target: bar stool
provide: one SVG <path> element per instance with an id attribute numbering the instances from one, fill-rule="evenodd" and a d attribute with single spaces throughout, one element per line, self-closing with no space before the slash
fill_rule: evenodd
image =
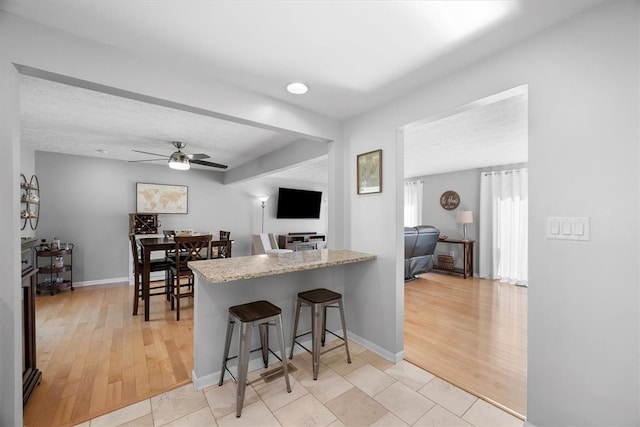
<path id="1" fill-rule="evenodd" d="M 262 300 L 235 306 L 229 308 L 229 321 L 227 327 L 225 346 L 219 386 L 223 386 L 225 370 L 233 377 L 227 366 L 227 362 L 234 358 L 239 357 L 237 377 L 233 379 L 237 384 L 236 405 L 236 417 L 240 417 L 243 406 L 246 386 L 250 352 L 261 350 L 265 369 L 268 365 L 268 356 L 270 351 L 278 359 L 282 361 L 282 367 L 287 388 L 287 392 L 291 392 L 284 343 L 284 336 L 281 315 L 281 309 L 267 301 Z M 239 352 L 237 356 L 229 357 L 229 351 L 235 322 L 240 322 Z M 268 326 L 275 326 L 279 342 L 281 357 L 277 356 L 268 346 Z M 251 328 L 255 323 L 259 323 L 261 348 L 250 350 L 251 340 Z"/>
<path id="2" fill-rule="evenodd" d="M 344 346 L 347 354 L 347 362 L 351 363 L 350 355 L 348 345 L 346 326 L 341 294 L 324 288 L 320 288 L 298 293 L 298 296 L 293 328 L 291 349 L 289 359 L 293 359 L 293 352 L 295 343 L 313 355 L 313 379 L 317 380 L 319 368 L 319 361 L 320 355 Z M 326 329 L 326 308 L 339 308 L 343 332 L 342 338 L 331 331 Z M 300 313 L 300 309 L 303 304 L 311 307 L 312 327 L 312 331 L 297 335 L 298 324 Z M 338 338 L 342 339 L 343 343 L 325 351 L 320 352 L 320 345 L 324 346 L 327 331 Z M 308 335 L 310 332 L 312 336 L 312 349 L 311 351 L 296 340 L 301 336 Z"/>

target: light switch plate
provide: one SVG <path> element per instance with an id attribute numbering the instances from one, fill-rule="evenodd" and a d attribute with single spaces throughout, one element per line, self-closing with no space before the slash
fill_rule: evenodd
<path id="1" fill-rule="evenodd" d="M 546 237 L 549 239 L 568 240 L 575 240 L 586 241 L 590 240 L 590 217 L 547 217 Z"/>

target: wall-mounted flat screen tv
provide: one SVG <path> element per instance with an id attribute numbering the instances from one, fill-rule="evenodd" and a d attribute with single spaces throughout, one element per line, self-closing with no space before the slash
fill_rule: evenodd
<path id="1" fill-rule="evenodd" d="M 279 188 L 277 211 L 277 219 L 319 219 L 322 195 L 321 191 L 314 191 L 283 188 Z"/>

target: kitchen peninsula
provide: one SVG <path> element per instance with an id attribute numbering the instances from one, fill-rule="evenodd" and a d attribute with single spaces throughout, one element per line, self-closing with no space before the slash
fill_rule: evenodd
<path id="1" fill-rule="evenodd" d="M 200 389 L 216 384 L 219 379 L 229 307 L 257 300 L 268 300 L 282 309 L 286 346 L 290 347 L 291 327 L 297 294 L 302 291 L 321 287 L 345 294 L 345 269 L 356 263 L 375 260 L 376 255 L 348 250 L 322 249 L 279 254 L 267 254 L 192 262 L 188 265 L 195 273 L 194 324 L 194 364 L 192 377 L 195 387 Z M 307 312 L 300 320 L 299 330 L 310 330 L 310 316 Z M 328 315 L 327 328 L 334 330 L 339 328 L 338 316 Z M 262 362 L 257 358 L 250 361 L 250 370 L 258 368 Z M 255 333 L 252 348 L 257 347 L 259 339 Z M 231 349 L 237 349 L 237 337 L 234 336 Z M 346 312 L 347 328 L 349 324 L 349 313 Z"/>

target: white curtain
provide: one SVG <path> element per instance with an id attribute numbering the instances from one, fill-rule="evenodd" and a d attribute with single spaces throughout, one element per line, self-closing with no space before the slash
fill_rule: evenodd
<path id="1" fill-rule="evenodd" d="M 423 181 L 408 181 L 404 183 L 404 226 L 411 226 L 422 225 L 422 211 L 423 189 Z"/>
<path id="2" fill-rule="evenodd" d="M 526 286 L 528 281 L 528 169 L 524 169 L 495 172 L 481 173 L 479 240 L 479 272 L 481 277 L 490 278 Z"/>

